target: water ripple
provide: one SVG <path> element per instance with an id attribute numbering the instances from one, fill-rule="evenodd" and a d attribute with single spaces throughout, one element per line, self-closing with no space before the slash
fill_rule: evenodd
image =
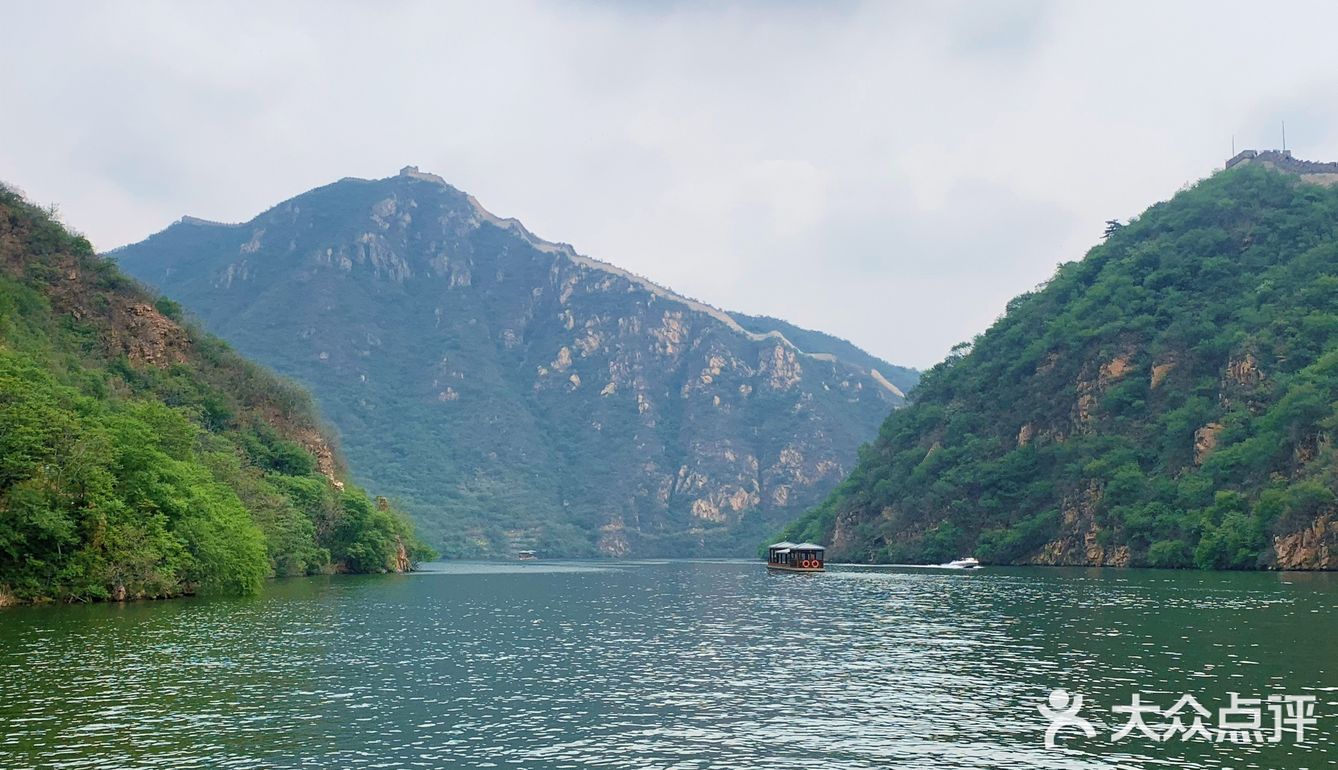
<path id="1" fill-rule="evenodd" d="M 280 581 L 254 599 L 11 609 L 0 614 L 0 767 L 119 768 L 455 768 L 748 768 L 768 765 L 823 768 L 1009 768 L 1338 767 L 1335 728 L 1338 581 L 1329 576 L 1230 575 L 1096 570 L 985 570 L 973 572 L 844 568 L 813 576 L 769 575 L 757 563 L 661 562 L 601 564 L 448 564 L 418 575 Z M 1217 704 L 1231 692 L 1313 694 L 1320 698 L 1321 727 L 1304 747 L 1109 743 L 1109 709 L 1136 692 L 1170 701 L 1183 692 Z M 1105 734 L 1062 753 L 1043 750 L 1037 706 L 1053 686 L 1085 694 Z"/>

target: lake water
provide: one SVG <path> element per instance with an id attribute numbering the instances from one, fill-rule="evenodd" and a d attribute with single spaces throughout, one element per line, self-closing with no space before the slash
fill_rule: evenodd
<path id="1" fill-rule="evenodd" d="M 86 768 L 473 768 L 904 768 L 1338 768 L 1338 575 L 1035 569 L 946 570 L 835 568 L 822 575 L 770 574 L 757 562 L 677 562 L 434 564 L 416 575 L 275 580 L 260 597 L 64 607 L 11 608 L 0 612 L 0 768 Z M 1311 695 L 1320 701 L 1304 743 L 1218 744 L 1132 737 L 1114 744 L 1110 733 L 1124 722 L 1109 711 L 1135 694 L 1164 707 L 1188 693 L 1215 714 L 1233 691 L 1243 696 Z M 1045 750 L 1039 705 L 1060 686 L 1086 698 L 1081 715 L 1095 723 L 1095 739 L 1065 729 L 1059 750 Z"/>

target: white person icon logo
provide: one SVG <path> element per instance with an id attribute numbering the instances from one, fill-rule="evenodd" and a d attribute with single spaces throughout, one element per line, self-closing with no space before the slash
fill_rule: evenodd
<path id="1" fill-rule="evenodd" d="M 1072 695 L 1063 689 L 1055 689 L 1048 695 L 1048 705 L 1042 704 L 1037 707 L 1042 716 L 1049 720 L 1050 724 L 1045 733 L 1045 748 L 1056 749 L 1055 739 L 1059 730 L 1069 727 L 1079 730 L 1089 739 L 1096 735 L 1096 730 L 1090 722 L 1078 715 L 1083 705 L 1083 695 Z"/>

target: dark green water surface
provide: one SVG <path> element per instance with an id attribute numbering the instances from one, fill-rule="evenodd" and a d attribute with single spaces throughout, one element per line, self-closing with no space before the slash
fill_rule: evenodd
<path id="1" fill-rule="evenodd" d="M 415 575 L 273 581 L 260 597 L 0 610 L 0 768 L 444 768 L 469 767 L 574 768 L 1338 768 L 1338 575 L 1039 569 L 950 570 L 835 568 L 822 575 L 768 574 L 761 564 L 737 562 L 434 564 Z M 1315 695 L 1317 722 L 1300 742 L 1242 744 L 1110 738 L 1124 720 L 1109 710 L 1135 695 L 1166 708 L 1187 693 L 1215 714 L 1233 691 L 1244 697 Z M 1082 695 L 1096 738 L 1064 730 L 1059 751 L 1043 748 L 1044 719 L 1036 710 L 1054 687 Z"/>

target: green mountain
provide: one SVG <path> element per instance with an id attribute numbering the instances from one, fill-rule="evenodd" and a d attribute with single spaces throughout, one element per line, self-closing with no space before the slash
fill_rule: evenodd
<path id="1" fill-rule="evenodd" d="M 405 570 L 426 553 L 402 516 L 342 480 L 343 467 L 304 392 L 237 356 L 223 342 L 181 322 L 177 305 L 154 297 L 93 253 L 86 239 L 71 233 L 9 189 L 0 187 L 0 605 L 16 601 L 160 597 L 200 591 L 250 592 L 267 576 L 320 572 Z"/>
<path id="2" fill-rule="evenodd" d="M 1003 319 L 923 376 L 911 406 L 891 414 L 850 475 L 829 498 L 783 532 L 787 539 L 826 541 L 834 559 L 888 562 L 940 562 L 968 554 L 993 563 L 1140 565 L 1173 567 L 1330 569 L 1338 567 L 1338 457 L 1332 444 L 1338 424 L 1338 187 L 1338 164 L 1309 164 L 1280 153 L 1262 153 L 1152 207 L 1077 262 L 1062 265 L 1045 287 L 1013 299 Z"/>
<path id="3" fill-rule="evenodd" d="M 498 218 L 439 178 L 410 167 L 394 177 L 376 180 L 347 179 L 300 195 L 238 226 L 185 218 L 147 240 L 112 253 L 122 267 L 183 303 L 238 349 L 307 385 L 337 425 L 355 467 L 394 493 L 449 556 L 500 555 L 525 547 L 549 556 L 718 555 L 750 553 L 756 541 L 820 500 L 853 465 L 857 448 L 893 406 L 916 374 L 837 346 L 812 351 L 768 325 L 748 322 L 530 233 L 516 220 Z"/>

